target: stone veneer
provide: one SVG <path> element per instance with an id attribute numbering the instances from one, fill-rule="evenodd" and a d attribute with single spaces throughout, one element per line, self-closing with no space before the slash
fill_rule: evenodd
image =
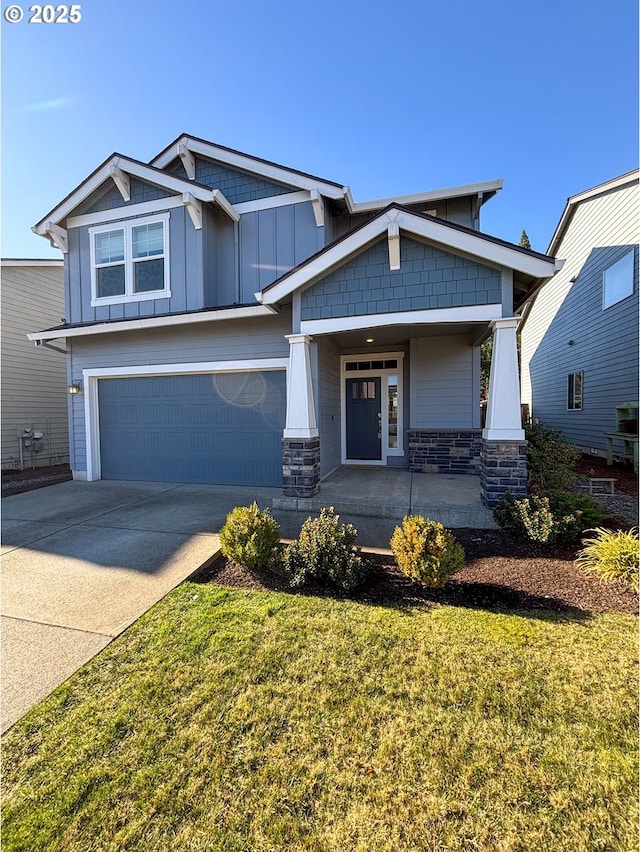
<path id="1" fill-rule="evenodd" d="M 413 429 L 408 432 L 409 442 L 409 471 L 414 472 L 441 474 L 479 474 L 481 461 L 481 430 L 435 430 Z"/>
<path id="2" fill-rule="evenodd" d="M 481 465 L 480 469 L 482 502 L 491 509 L 509 491 L 516 496 L 527 496 L 527 478 L 526 441 L 518 442 L 500 442 L 481 439 Z"/>
<path id="3" fill-rule="evenodd" d="M 283 438 L 283 496 L 290 497 L 310 498 L 316 495 L 319 489 L 320 471 L 320 444 L 319 437 L 313 438 Z"/>

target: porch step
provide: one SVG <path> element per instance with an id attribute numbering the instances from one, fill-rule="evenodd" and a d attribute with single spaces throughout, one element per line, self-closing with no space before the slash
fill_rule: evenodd
<path id="1" fill-rule="evenodd" d="M 324 507 L 333 506 L 337 513 L 346 516 L 401 519 L 408 514 L 418 514 L 439 522 L 449 528 L 493 529 L 497 527 L 491 511 L 481 503 L 479 477 L 420 474 L 412 474 L 405 470 L 394 470 L 386 468 L 363 470 L 340 468 L 322 482 L 319 494 L 311 498 L 274 496 L 272 503 L 274 509 L 317 514 Z"/>

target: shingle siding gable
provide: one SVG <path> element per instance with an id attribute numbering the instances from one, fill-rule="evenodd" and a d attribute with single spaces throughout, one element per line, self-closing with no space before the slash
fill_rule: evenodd
<path id="1" fill-rule="evenodd" d="M 196 181 L 212 188 L 220 190 L 231 204 L 242 203 L 289 193 L 296 191 L 295 187 L 278 184 L 228 167 L 221 164 L 212 162 L 196 156 Z M 176 161 L 166 170 L 171 174 L 187 180 L 187 175 L 180 161 Z"/>
<path id="2" fill-rule="evenodd" d="M 384 238 L 319 281 L 302 293 L 301 320 L 322 319 L 339 317 L 496 303 L 501 303 L 501 274 L 499 270 L 483 265 L 418 242 L 403 235 L 401 239 L 401 269 L 390 272 L 387 243 Z"/>

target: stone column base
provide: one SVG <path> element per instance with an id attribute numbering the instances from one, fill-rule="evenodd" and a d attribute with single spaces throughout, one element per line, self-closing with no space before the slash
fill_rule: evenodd
<path id="1" fill-rule="evenodd" d="M 505 443 L 482 439 L 480 471 L 481 483 L 481 495 L 483 503 L 490 508 L 494 508 L 501 498 L 509 491 L 515 496 L 527 496 L 527 475 L 526 441 Z"/>
<path id="2" fill-rule="evenodd" d="M 310 438 L 283 439 L 283 496 L 290 497 L 311 498 L 319 492 L 320 470 L 320 443 L 318 437 Z"/>

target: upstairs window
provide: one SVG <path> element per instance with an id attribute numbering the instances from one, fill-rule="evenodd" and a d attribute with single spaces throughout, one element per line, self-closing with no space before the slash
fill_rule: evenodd
<path id="1" fill-rule="evenodd" d="M 567 408 L 571 411 L 577 411 L 582 410 L 583 392 L 583 374 L 582 371 L 568 374 L 568 397 Z"/>
<path id="2" fill-rule="evenodd" d="M 120 224 L 116 228 L 113 224 L 90 228 L 91 254 L 93 287 L 92 306 L 139 301 L 146 299 L 165 298 L 170 296 L 168 267 L 168 231 L 169 213 L 143 220 L 134 220 Z"/>
<path id="3" fill-rule="evenodd" d="M 603 271 L 603 310 L 615 304 L 633 294 L 634 284 L 634 250 L 632 249 L 621 258 Z"/>

